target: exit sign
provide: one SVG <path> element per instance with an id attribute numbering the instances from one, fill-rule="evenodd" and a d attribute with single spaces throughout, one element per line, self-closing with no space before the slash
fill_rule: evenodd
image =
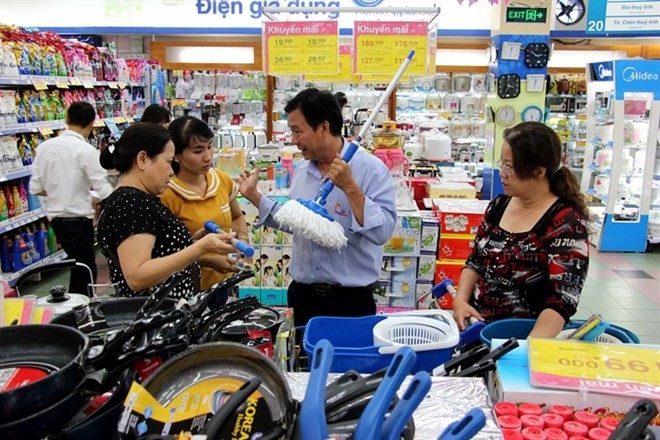
<path id="1" fill-rule="evenodd" d="M 506 7 L 506 21 L 509 22 L 536 23 L 545 23 L 547 16 L 547 8 L 536 8 L 514 7 Z"/>

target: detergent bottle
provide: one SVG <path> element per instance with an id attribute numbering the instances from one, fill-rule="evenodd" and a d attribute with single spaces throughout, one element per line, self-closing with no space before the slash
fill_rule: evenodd
<path id="1" fill-rule="evenodd" d="M 51 254 L 49 247 L 48 238 L 48 232 L 43 222 L 41 222 L 37 231 L 35 235 L 35 243 L 37 251 L 40 255 L 42 259 Z"/>

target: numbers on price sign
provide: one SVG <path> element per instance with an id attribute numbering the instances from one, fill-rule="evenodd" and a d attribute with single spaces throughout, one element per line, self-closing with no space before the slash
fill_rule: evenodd
<path id="1" fill-rule="evenodd" d="M 323 63 L 327 61 L 327 57 L 326 56 L 322 56 L 310 55 L 307 58 L 307 63 Z"/>
<path id="2" fill-rule="evenodd" d="M 366 65 L 370 65 L 383 63 L 384 60 L 383 57 L 361 57 L 360 60 L 361 63 Z"/>
<path id="3" fill-rule="evenodd" d="M 383 47 L 384 45 L 384 41 L 382 40 L 364 40 L 364 39 L 360 41 L 360 45 L 363 47 L 371 47 L 369 48 L 378 47 Z"/>
<path id="4" fill-rule="evenodd" d="M 328 42 L 328 38 L 314 37 L 312 38 L 308 38 L 306 43 L 310 46 L 319 46 L 326 45 Z"/>
<path id="5" fill-rule="evenodd" d="M 280 47 L 291 46 L 293 42 L 293 38 L 275 38 L 274 41 L 275 46 Z"/>
<path id="6" fill-rule="evenodd" d="M 293 57 L 291 56 L 275 56 L 274 59 L 274 64 L 277 65 L 288 64 L 292 62 L 293 61 Z"/>
<path id="7" fill-rule="evenodd" d="M 605 22 L 602 20 L 590 20 L 589 22 L 588 20 L 587 28 L 589 32 L 600 32 L 604 31 L 605 27 Z"/>
<path id="8" fill-rule="evenodd" d="M 624 361 L 616 358 L 607 358 L 603 360 L 598 358 L 584 360 L 580 359 L 559 358 L 558 363 L 565 367 L 570 367 L 596 369 L 603 367 L 615 371 L 620 371 L 628 369 L 637 373 L 649 373 L 653 367 L 653 365 L 649 366 L 646 362 L 639 360 Z M 656 362 L 655 368 L 660 372 L 660 362 Z"/>

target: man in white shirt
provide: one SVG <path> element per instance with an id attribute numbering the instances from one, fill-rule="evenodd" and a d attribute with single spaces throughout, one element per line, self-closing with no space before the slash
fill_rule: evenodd
<path id="1" fill-rule="evenodd" d="M 52 225 L 57 238 L 68 257 L 89 266 L 96 282 L 97 270 L 95 261 L 93 220 L 95 213 L 95 205 L 110 195 L 112 187 L 108 180 L 107 171 L 102 168 L 99 161 L 99 153 L 87 140 L 92 130 L 96 116 L 95 108 L 87 102 L 74 102 L 67 111 L 67 121 L 68 128 L 57 137 L 43 142 L 37 149 L 28 190 L 33 194 L 47 197 L 47 216 Z M 71 272 L 69 292 L 87 294 L 89 278 L 84 269 L 77 269 Z"/>

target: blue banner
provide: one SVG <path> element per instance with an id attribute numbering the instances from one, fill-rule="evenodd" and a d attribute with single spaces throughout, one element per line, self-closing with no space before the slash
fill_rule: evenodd
<path id="1" fill-rule="evenodd" d="M 592 78 L 596 81 L 613 81 L 614 78 L 613 73 L 613 61 L 608 61 L 606 62 L 601 62 L 591 63 L 590 66 L 592 73 Z"/>
<path id="2" fill-rule="evenodd" d="M 653 93 L 655 101 L 660 100 L 660 60 L 615 60 L 614 65 L 615 82 L 616 100 L 624 100 L 624 94 L 634 92 Z"/>
<path id="3" fill-rule="evenodd" d="M 619 36 L 636 35 L 660 36 L 660 0 L 589 0 L 587 11 L 587 21 L 586 34 L 593 36 L 605 36 L 611 34 Z"/>

